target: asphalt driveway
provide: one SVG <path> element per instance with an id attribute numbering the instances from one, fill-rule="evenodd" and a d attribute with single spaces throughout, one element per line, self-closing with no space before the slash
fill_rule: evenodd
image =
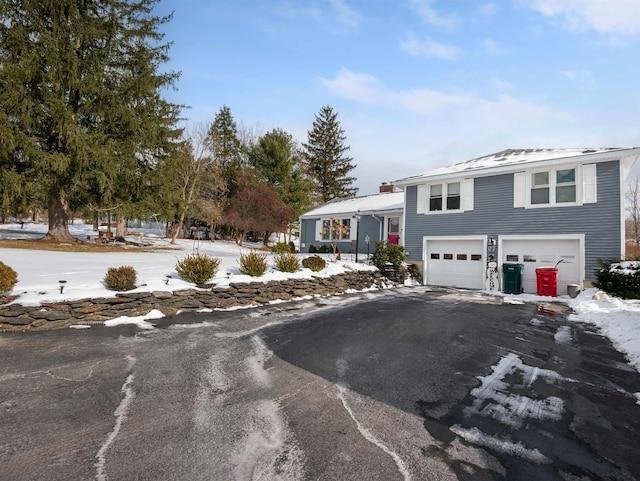
<path id="1" fill-rule="evenodd" d="M 640 376 L 592 327 L 570 322 L 552 306 L 502 304 L 499 299 L 458 291 L 430 291 L 424 287 L 393 290 L 283 304 L 242 311 L 187 314 L 159 321 L 155 330 L 140 330 L 132 326 L 0 335 L 0 472 L 6 480 L 160 480 L 295 479 L 324 480 L 465 479 L 556 480 L 637 479 L 640 475 L 640 416 L 634 393 L 640 392 Z"/>

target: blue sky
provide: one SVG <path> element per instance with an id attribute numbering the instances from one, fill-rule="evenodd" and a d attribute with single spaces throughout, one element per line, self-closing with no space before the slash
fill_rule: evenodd
<path id="1" fill-rule="evenodd" d="M 191 106 L 183 113 L 190 125 L 212 121 L 218 109 L 227 104 L 237 122 L 261 134 L 280 127 L 304 143 L 316 113 L 326 104 L 336 110 L 357 168 L 353 171 L 360 194 L 376 193 L 379 184 L 509 148 L 598 147 L 640 146 L 640 0 L 214 0 L 161 0 L 159 13 L 175 12 L 173 21 L 165 26 L 166 40 L 174 42 L 168 67 L 183 72 L 175 91 L 167 93 L 170 100 Z"/>

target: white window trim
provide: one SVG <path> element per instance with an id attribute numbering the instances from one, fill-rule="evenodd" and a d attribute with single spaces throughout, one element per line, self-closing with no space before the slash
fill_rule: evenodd
<path id="1" fill-rule="evenodd" d="M 529 209 L 563 207 L 571 207 L 580 206 L 586 203 L 596 202 L 595 193 L 587 198 L 585 194 L 596 190 L 595 165 L 564 165 L 562 166 L 550 167 L 520 172 L 514 174 L 514 207 L 522 207 Z M 575 169 L 575 178 L 576 198 L 576 202 L 556 202 L 557 171 Z M 537 173 L 542 173 L 549 172 L 549 203 L 541 204 L 531 204 L 532 176 Z M 585 179 L 583 169 L 588 172 Z M 588 185 L 585 188 L 585 181 Z"/>
<path id="2" fill-rule="evenodd" d="M 439 181 L 426 184 L 417 185 L 417 203 L 416 214 L 437 215 L 461 213 L 466 211 L 470 211 L 474 209 L 474 178 L 467 179 L 455 179 Z M 446 205 L 448 192 L 448 184 L 460 183 L 460 209 L 446 209 Z M 430 211 L 430 191 L 432 185 L 442 185 L 442 202 L 443 210 Z"/>
<path id="3" fill-rule="evenodd" d="M 354 216 L 346 215 L 324 217 L 316 220 L 316 231 L 315 242 L 327 243 L 329 244 L 335 241 L 331 238 L 333 234 L 332 230 L 330 230 L 330 239 L 323 239 L 321 233 L 325 221 L 329 221 L 329 222 L 333 219 L 339 219 L 342 225 L 342 221 L 346 219 L 350 220 L 349 238 L 337 239 L 337 243 L 349 242 L 356 239 L 356 233 L 357 225 L 356 220 L 352 217 Z"/>

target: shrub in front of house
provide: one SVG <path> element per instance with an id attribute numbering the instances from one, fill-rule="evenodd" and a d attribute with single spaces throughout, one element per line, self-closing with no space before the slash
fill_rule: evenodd
<path id="1" fill-rule="evenodd" d="M 320 271 L 325 268 L 326 264 L 325 260 L 321 257 L 317 256 L 311 256 L 303 259 L 302 263 L 303 267 L 307 268 L 315 272 Z"/>
<path id="2" fill-rule="evenodd" d="M 255 250 L 251 250 L 248 254 L 242 254 L 239 261 L 240 265 L 240 271 L 242 274 L 249 275 L 253 277 L 258 277 L 263 275 L 267 269 L 267 265 L 266 254 L 258 254 Z"/>
<path id="3" fill-rule="evenodd" d="M 271 251 L 278 254 L 287 253 L 291 253 L 295 251 L 295 246 L 294 248 L 293 243 L 279 242 L 278 242 L 271 247 Z M 292 248 L 293 245 L 293 250 Z"/>
<path id="4" fill-rule="evenodd" d="M 377 241 L 375 249 L 372 256 L 372 264 L 381 271 L 384 271 L 386 265 L 390 264 L 395 267 L 398 267 L 404 263 L 407 259 L 407 255 L 405 251 L 404 246 L 392 244 L 385 241 Z"/>
<path id="5" fill-rule="evenodd" d="M 176 265 L 176 270 L 179 276 L 184 280 L 198 284 L 204 284 L 216 274 L 222 260 L 200 253 L 187 256 L 183 259 L 178 261 Z"/>
<path id="6" fill-rule="evenodd" d="M 104 283 L 109 290 L 118 291 L 126 291 L 134 289 L 136 287 L 137 275 L 136 270 L 130 266 L 120 266 L 122 267 L 109 268 L 104 278 Z"/>
<path id="7" fill-rule="evenodd" d="M 12 290 L 17 283 L 18 279 L 16 271 L 14 269 L 0 261 L 0 294 L 7 292 Z"/>
<path id="8" fill-rule="evenodd" d="M 625 299 L 640 299 L 640 261 L 600 261 L 600 267 L 596 272 L 596 279 L 593 285 L 611 295 Z"/>
<path id="9" fill-rule="evenodd" d="M 314 246 L 315 245 L 310 245 L 308 253 L 323 253 L 327 254 L 332 253 L 332 249 L 330 245 L 323 244 L 318 247 Z"/>
<path id="10" fill-rule="evenodd" d="M 297 272 L 300 268 L 300 261 L 296 255 L 291 253 L 286 252 L 275 255 L 274 261 L 276 268 L 280 271 L 290 273 Z"/>

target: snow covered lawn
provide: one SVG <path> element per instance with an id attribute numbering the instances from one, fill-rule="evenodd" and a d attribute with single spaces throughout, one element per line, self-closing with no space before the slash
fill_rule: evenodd
<path id="1" fill-rule="evenodd" d="M 326 269 L 317 274 L 306 268 L 293 274 L 279 272 L 273 268 L 272 254 L 268 254 L 271 266 L 263 277 L 255 278 L 240 274 L 238 261 L 241 253 L 248 252 L 252 245 L 238 246 L 234 242 L 179 240 L 176 246 L 170 245 L 160 231 L 140 230 L 144 243 L 155 248 L 155 252 L 142 252 L 136 248 L 120 252 L 57 252 L 21 249 L 0 249 L 0 260 L 13 268 L 18 274 L 18 283 L 11 294 L 19 296 L 16 302 L 26 305 L 37 305 L 46 301 L 59 301 L 86 298 L 113 297 L 116 293 L 107 289 L 101 281 L 109 268 L 127 265 L 135 268 L 138 275 L 138 292 L 157 290 L 178 290 L 192 288 L 193 284 L 180 280 L 175 270 L 176 261 L 196 251 L 222 259 L 217 275 L 211 281 L 222 287 L 232 282 L 266 281 L 309 277 L 313 275 L 335 275 L 349 269 L 372 269 L 371 267 L 354 263 L 351 255 L 343 255 L 343 261 L 328 262 Z M 597 293 L 597 289 L 587 289 L 574 299 L 564 296 L 553 298 L 524 294 L 515 296 L 500 294 L 507 303 L 562 301 L 576 312 L 569 316 L 569 320 L 592 323 L 597 326 L 603 335 L 611 339 L 616 348 L 625 354 L 634 368 L 640 372 L 640 300 L 622 300 Z M 38 238 L 46 233 L 46 225 L 25 224 L 23 229 L 19 224 L 0 225 L 0 239 L 19 239 Z M 73 235 L 82 240 L 86 240 L 88 235 L 96 237 L 92 227 L 77 221 L 69 227 Z M 134 322 L 147 327 L 145 318 L 137 319 L 114 319 L 112 323 Z M 60 293 L 59 280 L 66 280 L 64 291 Z M 142 239 L 136 235 L 132 240 Z"/>

